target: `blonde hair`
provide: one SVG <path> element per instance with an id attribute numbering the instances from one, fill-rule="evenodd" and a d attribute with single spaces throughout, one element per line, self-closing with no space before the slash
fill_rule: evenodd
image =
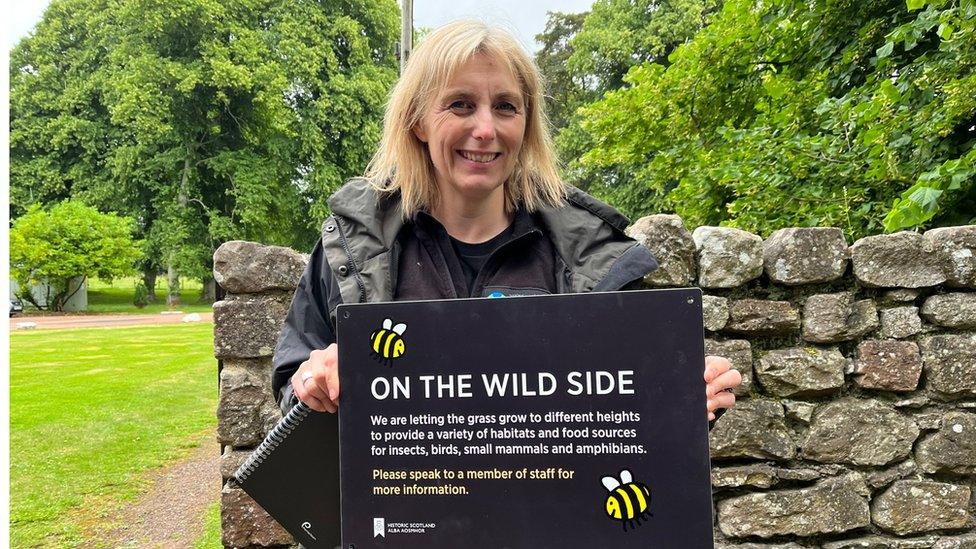
<path id="1" fill-rule="evenodd" d="M 433 209 L 439 196 L 432 163 L 425 144 L 415 136 L 413 129 L 425 115 L 437 93 L 447 85 L 459 67 L 477 54 L 483 54 L 509 68 L 520 84 L 525 106 L 526 125 L 524 138 L 512 174 L 504 184 L 506 210 L 511 212 L 520 207 L 531 212 L 543 207 L 560 205 L 567 191 L 558 174 L 544 105 L 542 79 L 533 60 L 508 32 L 476 21 L 459 21 L 445 25 L 430 33 L 413 52 L 405 69 L 390 96 L 385 112 L 383 134 L 378 150 L 368 165 L 365 175 L 376 189 L 386 192 L 400 192 L 404 217 L 410 217 L 419 211 Z"/>

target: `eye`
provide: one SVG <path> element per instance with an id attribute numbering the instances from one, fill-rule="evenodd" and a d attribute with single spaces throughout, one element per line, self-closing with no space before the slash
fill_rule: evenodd
<path id="1" fill-rule="evenodd" d="M 470 111 L 473 107 L 469 101 L 463 100 L 456 100 L 450 103 L 449 107 L 452 111 L 459 112 L 466 112 Z"/>
<path id="2" fill-rule="evenodd" d="M 502 111 L 511 114 L 518 114 L 518 108 L 514 104 L 510 102 L 505 101 L 498 104 L 497 108 Z"/>

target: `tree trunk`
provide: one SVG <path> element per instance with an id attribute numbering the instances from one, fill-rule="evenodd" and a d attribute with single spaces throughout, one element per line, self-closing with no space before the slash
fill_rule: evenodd
<path id="1" fill-rule="evenodd" d="M 168 287 L 167 302 L 167 306 L 171 308 L 177 307 L 181 304 L 179 275 L 174 265 L 171 263 L 167 269 L 167 281 Z"/>
<path id="2" fill-rule="evenodd" d="M 205 277 L 203 280 L 203 287 L 201 297 L 201 302 L 212 303 L 216 302 L 216 281 L 211 277 Z"/>
<path id="3" fill-rule="evenodd" d="M 155 291 L 155 287 L 157 276 L 156 269 L 149 269 L 143 272 L 143 282 L 147 290 L 147 298 L 150 303 L 155 303 L 157 299 Z"/>
<path id="4" fill-rule="evenodd" d="M 187 143 L 183 170 L 179 187 L 177 191 L 177 204 L 179 205 L 181 215 L 183 214 L 188 202 L 187 190 L 190 173 L 192 166 L 192 158 L 193 148 Z M 180 285 L 178 273 L 172 261 L 174 255 L 171 251 L 170 257 L 170 261 L 167 267 L 167 279 L 168 285 L 167 306 L 171 308 L 177 307 L 181 304 Z"/>

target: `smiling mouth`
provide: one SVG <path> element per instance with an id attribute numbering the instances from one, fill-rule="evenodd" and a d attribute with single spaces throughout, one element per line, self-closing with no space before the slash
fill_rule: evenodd
<path id="1" fill-rule="evenodd" d="M 489 163 L 499 157 L 501 153 L 490 152 L 486 153 L 479 153 L 460 150 L 457 153 L 464 158 L 471 161 L 481 163 Z"/>

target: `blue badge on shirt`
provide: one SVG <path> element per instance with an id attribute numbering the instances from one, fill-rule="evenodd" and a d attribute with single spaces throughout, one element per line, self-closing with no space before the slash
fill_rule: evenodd
<path id="1" fill-rule="evenodd" d="M 539 295 L 549 295 L 550 292 L 540 288 L 526 287 L 496 286 L 489 286 L 484 288 L 482 296 L 489 298 L 502 298 Z"/>

